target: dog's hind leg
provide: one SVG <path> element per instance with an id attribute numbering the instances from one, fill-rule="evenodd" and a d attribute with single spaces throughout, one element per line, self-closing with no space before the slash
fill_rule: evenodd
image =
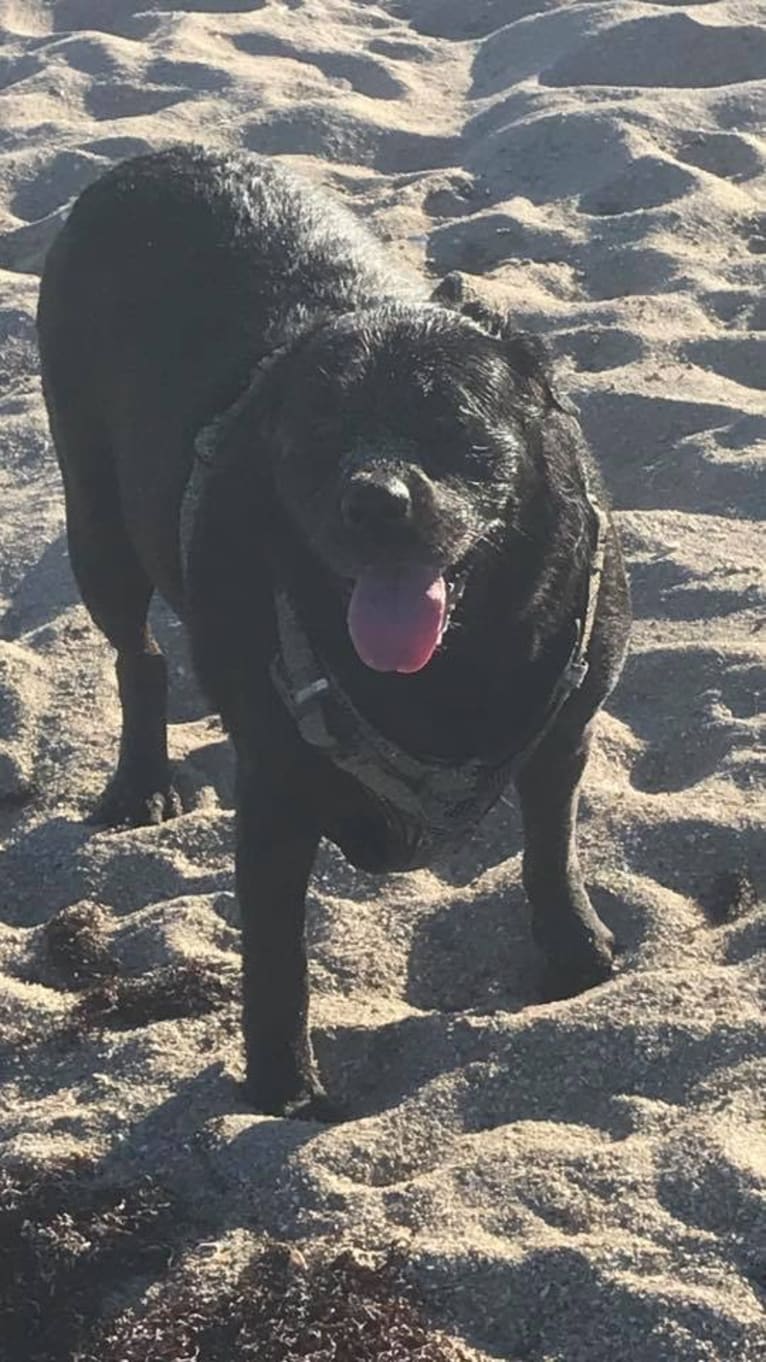
<path id="1" fill-rule="evenodd" d="M 592 906 L 585 887 L 578 860 L 576 842 L 576 821 L 580 781 L 587 761 L 590 739 L 588 729 L 578 735 L 554 730 L 534 752 L 517 777 L 525 836 L 523 880 L 532 911 L 532 933 L 545 958 L 544 994 L 549 999 L 570 996 L 610 978 L 615 940 Z"/>
<path id="2" fill-rule="evenodd" d="M 166 715 L 166 663 L 146 621 L 153 588 L 139 562 L 124 523 L 115 472 L 103 450 L 95 448 L 92 440 L 74 440 L 71 430 L 64 432 L 51 410 L 51 426 L 64 480 L 68 537 L 72 569 L 88 612 L 117 651 L 116 668 L 122 711 L 122 731 L 117 769 L 91 816 L 92 821 L 113 826 L 156 824 L 181 811 L 180 801 L 172 787 L 167 752 Z"/>

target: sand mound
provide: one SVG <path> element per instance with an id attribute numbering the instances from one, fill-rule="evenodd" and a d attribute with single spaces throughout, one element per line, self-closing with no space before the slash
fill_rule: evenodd
<path id="1" fill-rule="evenodd" d="M 764 333 L 766 34 L 756 0 L 681 5 L 543 0 L 201 0 L 172 8 L 151 0 L 0 0 L 0 855 L 0 1074 L 4 1088 L 0 1225 L 7 1296 L 0 1353 L 11 1362 L 88 1358 L 265 1358 L 507 1359 L 511 1362 L 762 1362 L 766 1357 L 766 1193 L 763 861 L 764 775 L 759 697 L 763 692 Z M 541 1006 L 520 876 L 520 834 L 515 810 L 501 804 L 461 855 L 430 873 L 376 880 L 355 873 L 327 846 L 311 887 L 310 922 L 316 1051 L 350 1121 L 331 1129 L 256 1117 L 239 1101 L 238 922 L 232 888 L 231 755 L 198 697 L 178 625 L 158 607 L 156 625 L 172 669 L 172 744 L 188 814 L 161 828 L 105 834 L 82 821 L 111 770 L 119 718 L 109 652 L 82 609 L 68 566 L 59 483 L 39 393 L 34 336 L 37 273 L 74 195 L 118 158 L 190 138 L 285 156 L 349 201 L 403 260 L 419 269 L 476 273 L 475 288 L 548 337 L 616 499 L 633 583 L 637 626 L 624 679 L 601 722 L 584 801 L 581 847 L 595 902 L 622 946 L 619 977 L 583 998 Z"/>

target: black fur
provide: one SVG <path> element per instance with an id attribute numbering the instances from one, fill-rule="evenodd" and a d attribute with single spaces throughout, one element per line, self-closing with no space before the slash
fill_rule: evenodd
<path id="1" fill-rule="evenodd" d="M 487 756 L 522 742 L 568 657 L 575 619 L 583 610 L 594 536 L 581 468 L 603 503 L 604 493 L 573 414 L 555 397 L 540 344 L 520 335 L 448 279 L 431 298 L 399 276 L 350 216 L 281 167 L 261 158 L 179 149 L 121 164 L 83 193 L 48 257 L 40 293 L 39 328 L 45 394 L 65 487 L 71 559 L 83 599 L 115 649 L 124 720 L 119 766 L 96 814 L 107 823 L 158 821 L 179 811 L 166 758 L 164 661 L 145 623 L 150 596 L 158 590 L 187 623 L 200 679 L 231 733 L 237 756 L 237 880 L 243 927 L 247 1091 L 259 1110 L 317 1116 L 328 1110 L 309 1046 L 304 898 L 320 835 L 328 835 L 366 869 L 388 869 L 392 853 L 377 809 L 361 787 L 303 742 L 272 684 L 269 669 L 276 647 L 274 582 L 287 585 L 309 632 L 361 713 L 406 751 L 448 758 Z M 574 845 L 577 790 L 587 756 L 589 722 L 617 679 L 626 643 L 630 607 L 619 547 L 611 524 L 587 677 L 517 777 L 525 830 L 524 877 L 551 995 L 570 994 L 610 976 L 613 942 L 588 901 Z M 467 583 L 442 646 L 424 670 L 412 675 L 374 672 L 359 660 L 346 629 L 347 584 L 368 564 L 427 562 Z M 267 363 L 225 434 L 195 522 L 185 582 L 181 568 L 177 519 L 198 431 L 240 397 L 264 356 Z"/>

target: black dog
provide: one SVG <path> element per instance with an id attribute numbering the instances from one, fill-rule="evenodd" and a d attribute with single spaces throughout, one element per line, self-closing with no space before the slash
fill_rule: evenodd
<path id="1" fill-rule="evenodd" d="M 464 301 L 450 276 L 431 299 L 393 272 L 379 249 L 350 216 L 281 167 L 261 158 L 178 149 L 125 162 L 83 193 L 47 258 L 38 317 L 45 394 L 65 487 L 71 560 L 86 606 L 115 648 L 124 720 L 119 765 L 95 816 L 108 824 L 156 822 L 179 811 L 166 759 L 166 666 L 145 622 L 151 594 L 158 590 L 186 622 L 200 679 L 231 734 L 237 757 L 237 883 L 242 916 L 247 1092 L 259 1110 L 308 1116 L 329 1110 L 310 1052 L 304 897 L 320 836 L 332 838 L 355 864 L 374 872 L 416 867 L 468 834 L 513 777 L 520 792 L 525 832 L 524 879 L 553 997 L 575 992 L 610 977 L 613 939 L 589 902 L 575 854 L 575 818 L 590 721 L 618 678 L 626 643 L 630 607 L 620 552 L 601 486 L 573 415 L 554 395 L 539 347 L 479 304 Z"/>

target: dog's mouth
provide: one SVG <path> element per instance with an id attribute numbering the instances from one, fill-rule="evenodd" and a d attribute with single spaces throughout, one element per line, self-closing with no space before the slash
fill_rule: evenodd
<path id="1" fill-rule="evenodd" d="M 465 584 L 463 575 L 456 571 L 441 574 L 432 564 L 400 564 L 393 566 L 368 568 L 359 575 L 352 584 L 347 616 L 349 633 L 356 652 L 364 664 L 376 671 L 414 674 L 427 666 L 441 643 Z"/>

